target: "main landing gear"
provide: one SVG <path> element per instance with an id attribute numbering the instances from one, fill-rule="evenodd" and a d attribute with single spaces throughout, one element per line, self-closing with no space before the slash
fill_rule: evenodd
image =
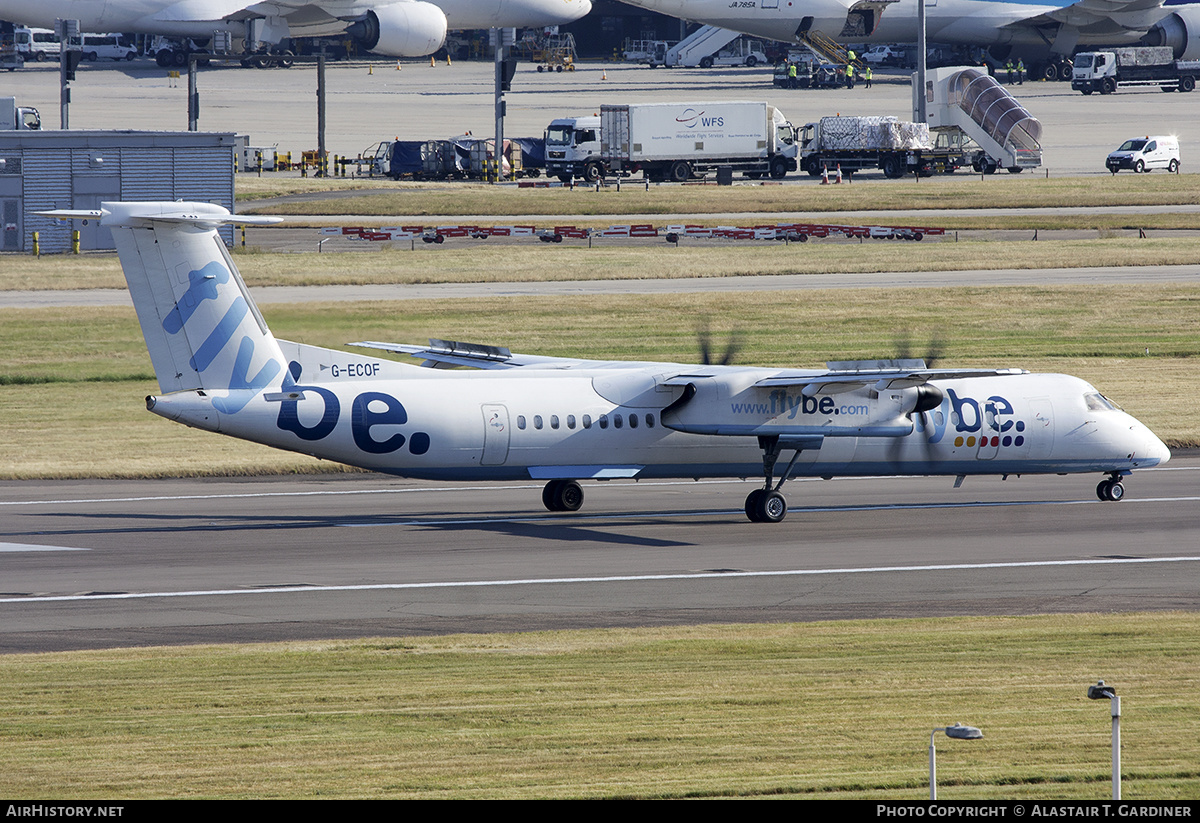
<path id="1" fill-rule="evenodd" d="M 1125 492 L 1124 486 L 1121 482 L 1121 473 L 1114 472 L 1109 478 L 1104 480 L 1099 483 L 1096 490 L 1099 500 L 1104 501 L 1118 502 L 1123 499 Z"/>
<path id="2" fill-rule="evenodd" d="M 554 512 L 571 512 L 579 510 L 582 506 L 584 495 L 582 488 L 575 480 L 557 479 L 549 481 L 543 490 L 542 497 L 543 503 L 548 510 Z"/>
<path id="3" fill-rule="evenodd" d="M 786 517 L 787 503 L 780 489 L 788 477 L 802 449 L 798 448 L 776 485 L 772 489 L 774 467 L 782 449 L 778 436 L 759 436 L 759 445 L 763 452 L 763 468 L 765 480 L 764 486 L 751 492 L 747 497 L 745 503 L 745 513 L 750 521 L 776 523 L 780 522 Z"/>

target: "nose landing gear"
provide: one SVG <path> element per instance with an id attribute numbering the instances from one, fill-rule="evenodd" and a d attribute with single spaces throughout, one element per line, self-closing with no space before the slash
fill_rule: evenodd
<path id="1" fill-rule="evenodd" d="M 1120 473 L 1114 472 L 1110 477 L 1100 482 L 1097 487 L 1096 492 L 1099 500 L 1109 502 L 1117 502 L 1123 499 L 1125 492 Z"/>

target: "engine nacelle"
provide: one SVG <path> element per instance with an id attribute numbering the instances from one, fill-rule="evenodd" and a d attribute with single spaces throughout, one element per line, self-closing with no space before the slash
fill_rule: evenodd
<path id="1" fill-rule="evenodd" d="M 428 2 L 398 2 L 366 12 L 365 17 L 348 28 L 346 33 L 359 41 L 367 49 L 383 55 L 398 57 L 417 57 L 431 54 L 441 48 L 445 40 L 447 29 L 447 18 L 440 8 Z"/>
<path id="2" fill-rule="evenodd" d="M 1154 25 L 1142 40 L 1145 45 L 1156 46 L 1170 46 L 1173 50 L 1176 59 L 1200 60 L 1200 7 L 1194 4 L 1183 6 L 1175 6 L 1173 12 Z"/>

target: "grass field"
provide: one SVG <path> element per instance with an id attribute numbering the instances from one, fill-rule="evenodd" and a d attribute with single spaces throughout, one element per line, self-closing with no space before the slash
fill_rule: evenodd
<path id="1" fill-rule="evenodd" d="M 8 798 L 250 797 L 255 798 L 719 798 L 785 797 L 920 800 L 928 797 L 927 750 L 931 729 L 959 721 L 983 729 L 983 741 L 937 740 L 940 799 L 1105 799 L 1110 797 L 1109 704 L 1085 699 L 1086 687 L 1103 678 L 1122 694 L 1123 796 L 1125 800 L 1195 800 L 1200 786 L 1200 615 L 1161 613 L 716 626 L 100 651 L 0 656 L 1 795 Z"/>
<path id="2" fill-rule="evenodd" d="M 400 183 L 348 180 L 312 181 L 239 175 L 237 183 L 239 211 L 295 215 L 332 214 L 418 216 L 432 215 L 681 214 L 862 210 L 875 209 L 918 210 L 932 208 L 1043 208 L 1193 204 L 1200 201 L 1200 174 L 1155 174 L 1048 178 L 1035 174 L 981 176 L 961 174 L 919 180 L 890 181 L 874 178 L 837 186 L 791 186 L 741 183 L 731 186 L 651 184 L 648 190 L 639 182 L 600 188 L 518 188 L 470 183 Z M 308 195 L 257 207 L 255 200 L 298 194 Z"/>
<path id="3" fill-rule="evenodd" d="M 826 360 L 894 356 L 907 338 L 916 357 L 936 340 L 944 365 L 1019 366 L 1033 370 L 1071 373 L 1089 380 L 1174 446 L 1200 446 L 1200 403 L 1194 390 L 1200 337 L 1200 287 L 1179 285 L 981 289 L 817 290 L 813 292 L 646 295 L 282 305 L 269 306 L 264 314 L 278 337 L 334 348 L 362 339 L 420 343 L 431 336 L 504 345 L 516 351 L 586 357 L 697 362 L 697 328 L 708 317 L 718 343 L 736 331 L 740 344 L 739 363 L 820 367 Z M 0 431 L 0 477 L 142 476 L 341 471 L 339 466 L 181 427 L 144 412 L 142 397 L 157 390 L 132 309 L 91 309 L 0 310 L 0 351 L 7 352 L 0 374 L 0 411 L 7 423 Z"/>
<path id="4" fill-rule="evenodd" d="M 663 241 L 638 245 L 568 243 L 549 245 L 537 242 L 505 245 L 467 239 L 440 246 L 417 243 L 414 251 L 405 243 L 380 244 L 339 240 L 343 248 L 359 249 L 361 253 L 264 253 L 254 247 L 235 250 L 237 264 L 248 285 L 358 285 L 380 283 L 505 282 L 673 278 L 787 274 L 937 271 L 992 269 L 1071 268 L 1094 266 L 1185 265 L 1200 259 L 1200 237 L 1177 237 L 1165 232 L 1146 239 L 1124 236 L 1095 236 L 1089 239 L 1057 239 L 1046 242 L 1011 241 L 953 242 L 953 238 L 917 242 L 853 242 L 817 240 L 802 244 L 755 242 L 728 244 L 692 239 L 674 247 Z M 116 255 L 89 254 L 0 259 L 0 290 L 124 289 L 124 281 Z"/>

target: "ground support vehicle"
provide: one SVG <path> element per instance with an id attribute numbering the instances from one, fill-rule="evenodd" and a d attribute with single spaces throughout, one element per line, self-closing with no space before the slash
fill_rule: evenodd
<path id="1" fill-rule="evenodd" d="M 1110 51 L 1082 52 L 1075 55 L 1071 87 L 1087 96 L 1096 91 L 1109 95 L 1122 87 L 1160 87 L 1164 91 L 1192 92 L 1200 75 L 1200 60 L 1175 60 L 1172 47 L 1166 46 L 1120 48 Z"/>
<path id="2" fill-rule="evenodd" d="M 909 174 L 927 175 L 951 172 L 967 162 L 962 149 L 935 146 L 927 124 L 906 122 L 890 116 L 849 117 L 832 116 L 805 125 L 800 134 L 802 169 L 812 176 L 833 173 L 839 166 L 843 175 L 850 175 L 858 171 L 880 169 L 888 178 L 899 178 Z"/>
<path id="3" fill-rule="evenodd" d="M 21 107 L 16 105 L 16 97 L 0 97 L 0 131 L 17 130 L 41 130 L 40 116 L 38 110 L 32 107 Z"/>
<path id="4" fill-rule="evenodd" d="M 596 115 L 554 119 L 545 131 L 545 167 L 547 176 L 557 177 L 565 184 L 579 177 L 588 182 L 594 182 L 605 176 L 607 169 L 600 157 L 600 117 Z"/>
<path id="5" fill-rule="evenodd" d="M 1161 168 L 1175 174 L 1180 166 L 1181 158 L 1178 140 L 1175 136 L 1165 135 L 1130 139 L 1126 141 L 1106 158 L 1106 168 L 1113 174 L 1122 169 L 1129 169 L 1137 173 L 1148 172 L 1155 168 Z"/>
<path id="6" fill-rule="evenodd" d="M 776 65 L 772 84 L 781 88 L 845 88 L 845 80 L 844 67 L 833 64 L 811 53 L 791 57 L 790 62 L 796 66 L 796 77 L 791 79 L 788 61 Z"/>
<path id="7" fill-rule="evenodd" d="M 14 71 L 23 66 L 24 60 L 21 54 L 16 48 L 11 36 L 5 36 L 0 42 L 0 69 Z"/>
<path id="8" fill-rule="evenodd" d="M 778 180 L 797 169 L 798 148 L 795 143 L 793 127 L 777 108 L 762 102 L 711 102 L 601 105 L 600 134 L 601 148 L 598 168 L 607 173 L 626 175 L 641 171 L 647 180 L 682 182 L 725 167 L 751 178 L 767 176 Z"/>
<path id="9" fill-rule="evenodd" d="M 61 44 L 53 30 L 21 27 L 14 27 L 13 36 L 15 47 L 25 61 L 42 62 L 51 59 L 58 60 L 61 52 Z"/>
<path id="10" fill-rule="evenodd" d="M 82 53 L 83 59 L 94 62 L 100 59 L 110 59 L 114 61 L 131 61 L 137 57 L 137 50 L 127 43 L 123 35 L 117 34 L 82 34 Z"/>
<path id="11" fill-rule="evenodd" d="M 926 116 L 931 132 L 937 134 L 936 146 L 952 146 L 968 138 L 975 144 L 968 156 L 975 170 L 990 175 L 1001 167 L 1014 174 L 1040 166 L 1042 155 L 1040 146 L 1041 124 L 1001 85 L 982 68 L 970 66 L 933 68 L 926 73 Z M 919 109 L 919 99 L 915 95 L 919 86 L 914 73 L 914 113 Z"/>

